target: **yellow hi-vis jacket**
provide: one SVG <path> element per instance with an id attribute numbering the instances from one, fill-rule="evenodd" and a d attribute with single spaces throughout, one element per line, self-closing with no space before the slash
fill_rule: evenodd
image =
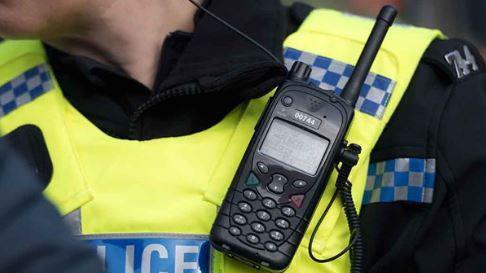
<path id="1" fill-rule="evenodd" d="M 212 128 L 192 135 L 143 141 L 132 141 L 113 138 L 103 133 L 82 115 L 65 99 L 52 71 L 41 43 L 37 41 L 6 41 L 0 45 L 0 132 L 4 135 L 24 125 L 33 124 L 42 130 L 53 165 L 53 176 L 45 193 L 64 215 L 80 238 L 91 243 L 110 273 L 190 272 L 239 273 L 257 272 L 253 268 L 211 250 L 208 243 L 208 235 L 220 204 L 253 133 L 253 129 L 265 106 L 268 96 L 253 100 L 239 106 Z M 359 143 L 363 148 L 359 164 L 352 173 L 350 179 L 353 183 L 353 196 L 357 206 L 361 205 L 371 151 L 400 101 L 425 50 L 433 39 L 441 37 L 441 32 L 407 26 L 396 26 L 391 29 L 373 66 L 356 108 L 356 115 L 347 138 L 351 143 Z M 370 32 L 374 21 L 329 10 L 314 10 L 299 29 L 285 41 L 287 64 L 300 60 L 313 66 L 312 82 L 326 88 L 341 89 L 348 78 Z M 349 243 L 349 231 L 341 205 L 337 202 L 333 206 L 317 235 L 313 251 L 322 257 L 333 255 Z M 348 255 L 328 264 L 317 264 L 310 259 L 307 252 L 309 237 L 318 217 L 314 217 L 289 269 L 288 273 L 340 273 L 349 271 L 350 263 Z M 315 215 L 320 215 L 334 192 L 334 183 L 329 183 Z"/>

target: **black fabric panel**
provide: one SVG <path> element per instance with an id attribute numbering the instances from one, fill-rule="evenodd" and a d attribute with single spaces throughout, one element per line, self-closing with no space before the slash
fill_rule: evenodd
<path id="1" fill-rule="evenodd" d="M 446 103 L 448 90 L 451 88 L 448 76 L 422 60 L 415 73 L 405 94 L 395 112 L 376 145 L 371 155 L 371 161 L 375 162 L 404 157 L 435 158 L 436 142 L 438 126 L 442 109 Z"/>
<path id="2" fill-rule="evenodd" d="M 165 137 L 188 135 L 211 127 L 238 105 L 248 100 L 262 96 L 269 92 L 285 78 L 286 72 L 285 67 L 274 61 L 254 45 L 203 13 L 199 12 L 195 17 L 196 27 L 193 33 L 176 32 L 166 37 L 161 37 L 165 42 L 156 82 L 153 90 L 147 88 L 116 67 L 111 67 L 80 56 L 73 56 L 48 47 L 49 59 L 66 98 L 86 117 L 104 132 L 114 137 L 143 140 Z M 286 36 L 296 30 L 304 18 L 312 10 L 308 5 L 296 4 L 288 8 L 283 6 L 278 0 L 258 1 L 237 0 L 237 1 L 212 0 L 205 3 L 209 9 L 260 43 L 278 57 L 282 59 L 282 45 Z"/>
<path id="3" fill-rule="evenodd" d="M 25 125 L 18 128 L 0 139 L 0 143 L 6 146 L 9 152 L 7 153 L 16 154 L 24 160 L 33 176 L 37 178 L 44 188 L 48 185 L 52 177 L 53 171 L 53 165 L 41 130 L 36 125 Z"/>
<path id="4" fill-rule="evenodd" d="M 453 218 L 457 233 L 455 238 L 457 243 L 457 263 L 460 268 L 474 268 L 474 264 L 481 261 L 483 256 L 483 266 L 486 249 L 486 244 L 480 239 L 483 235 L 477 233 L 485 230 L 482 222 L 486 215 L 486 203 L 483 198 L 486 194 L 486 88 L 486 73 L 483 72 L 456 86 L 448 104 L 441 123 L 439 142 L 439 148 L 444 159 L 448 164 L 453 180 L 450 186 L 450 192 L 455 199 L 450 208 L 455 217 Z M 486 267 L 482 267 L 466 272 L 484 272 Z M 440 244 L 440 239 L 437 235 L 436 244 Z"/>
<path id="5" fill-rule="evenodd" d="M 1 141 L 0 147 L 0 272 L 33 273 L 99 273 L 103 271 L 94 251 L 88 246 L 73 238 L 54 207 L 45 200 L 42 194 L 40 183 L 32 174 L 29 164 L 25 164 L 5 141 Z"/>
<path id="6" fill-rule="evenodd" d="M 287 29 L 287 35 L 289 35 L 297 31 L 300 26 L 312 11 L 315 8 L 305 3 L 299 2 L 295 2 L 289 7 L 284 7 L 284 8 L 288 14 L 288 20 L 287 20 L 289 23 Z"/>
<path id="7" fill-rule="evenodd" d="M 483 199 L 486 194 L 486 104 L 486 76 L 484 72 L 474 74 L 462 81 L 454 81 L 441 64 L 442 54 L 429 54 L 433 52 L 448 52 L 450 48 L 458 45 L 457 40 L 433 42 L 424 58 L 421 62 L 403 99 L 372 153 L 371 158 L 373 162 L 402 157 L 436 158 L 437 173 L 433 204 L 414 204 L 409 202 L 377 203 L 363 205 L 361 213 L 363 235 L 368 248 L 367 264 L 368 272 L 379 273 L 397 272 L 420 273 L 484 272 L 486 255 L 485 230 L 486 204 Z M 436 60 L 431 60 L 429 56 L 435 56 Z"/>
<path id="8" fill-rule="evenodd" d="M 412 157 L 423 158 L 436 158 L 437 151 L 436 142 L 439 121 L 450 92 L 449 81 L 444 74 L 425 62 L 421 62 L 401 102 L 374 149 L 371 156 L 371 162 L 377 162 L 391 159 Z M 362 206 L 361 216 L 363 232 L 368 252 L 367 258 L 369 272 L 379 273 L 392 272 L 416 272 L 410 268 L 415 248 L 420 242 L 428 228 L 428 224 L 438 211 L 446 195 L 446 188 L 443 183 L 436 181 L 437 186 L 435 190 L 434 204 L 418 204 L 410 202 L 375 203 Z"/>
<path id="9" fill-rule="evenodd" d="M 192 80 L 204 78 L 206 82 L 216 84 L 222 75 L 227 75 L 228 71 L 239 71 L 244 72 L 246 66 L 259 65 L 261 69 L 265 68 L 270 72 L 277 74 L 281 73 L 279 64 L 272 61 L 266 54 L 259 50 L 251 43 L 243 39 L 209 16 L 204 14 L 196 26 L 192 38 L 167 80 L 162 85 L 160 89 L 165 90 Z M 282 45 L 286 32 L 286 23 L 282 19 L 281 3 L 277 0 L 257 1 L 258 0 L 232 1 L 230 5 L 227 1 L 212 0 L 209 7 L 212 12 L 224 18 L 232 25 L 245 33 L 250 34 L 253 39 L 265 46 L 272 52 L 278 54 L 282 52 Z M 250 97 L 260 96 L 264 94 L 249 94 Z M 212 88 L 212 86 L 203 86 L 203 88 Z M 209 77 L 213 79 L 208 81 Z"/>

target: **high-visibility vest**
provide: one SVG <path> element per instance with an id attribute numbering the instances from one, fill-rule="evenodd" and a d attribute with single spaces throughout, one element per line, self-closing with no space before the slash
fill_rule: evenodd
<path id="1" fill-rule="evenodd" d="M 132 141 L 113 138 L 102 132 L 73 107 L 64 96 L 51 69 L 42 45 L 39 41 L 6 41 L 0 45 L 0 131 L 4 135 L 24 125 L 31 124 L 41 128 L 54 167 L 53 175 L 45 194 L 67 218 L 81 238 L 90 242 L 112 273 L 137 272 L 212 272 L 225 273 L 256 272 L 251 267 L 226 257 L 208 247 L 208 235 L 220 204 L 253 133 L 253 129 L 270 95 L 243 103 L 226 116 L 222 121 L 207 130 L 187 136 L 156 139 L 147 141 Z M 352 172 L 350 179 L 353 183 L 353 196 L 357 206 L 361 206 L 371 151 L 400 101 L 417 67 L 422 55 L 432 40 L 443 37 L 439 31 L 400 25 L 392 27 L 374 64 L 356 107 L 356 114 L 347 138 L 348 142 L 360 144 L 363 148 L 359 163 Z M 315 10 L 308 17 L 297 32 L 288 37 L 285 43 L 287 65 L 299 60 L 314 66 L 311 82 L 325 88 L 332 88 L 339 92 L 348 78 L 375 21 L 330 10 Z M 331 256 L 349 243 L 349 231 L 341 205 L 336 202 L 318 232 L 314 245 L 314 252 L 321 257 Z M 349 255 L 327 264 L 317 264 L 310 259 L 307 252 L 310 235 L 318 217 L 314 217 L 289 269 L 288 273 L 338 273 L 349 271 Z M 330 182 L 315 214 L 320 215 L 331 197 L 335 185 Z"/>

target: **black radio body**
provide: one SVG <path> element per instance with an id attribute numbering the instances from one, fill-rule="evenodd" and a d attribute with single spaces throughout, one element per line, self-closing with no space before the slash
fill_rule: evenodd
<path id="1" fill-rule="evenodd" d="M 302 239 L 326 186 L 333 167 L 342 162 L 336 186 L 339 190 L 352 235 L 350 246 L 352 262 L 351 272 L 363 272 L 363 255 L 364 249 L 359 229 L 359 221 L 351 194 L 351 186 L 347 178 L 352 168 L 357 162 L 359 152 L 356 145 L 348 145 L 344 139 L 354 115 L 354 108 L 367 75 L 389 28 L 397 15 L 396 9 L 386 5 L 381 11 L 352 75 L 339 97 L 332 91 L 324 90 L 307 83 L 312 67 L 297 61 L 288 75 L 288 80 L 281 84 L 267 106 L 255 129 L 255 133 L 233 180 L 211 230 L 210 241 L 214 248 L 255 267 L 273 271 L 284 271 L 289 265 Z M 318 262 L 326 262 L 334 259 L 322 260 L 315 258 L 310 250 L 311 259 Z"/>
<path id="2" fill-rule="evenodd" d="M 289 80 L 283 83 L 270 100 L 258 124 L 248 149 L 227 194 L 211 233 L 211 240 L 214 247 L 223 252 L 231 252 L 235 257 L 249 262 L 253 265 L 276 271 L 282 271 L 289 265 L 309 223 L 324 190 L 337 156 L 354 113 L 353 108 L 344 100 L 333 92 L 311 86 L 303 80 Z M 294 67 L 289 78 L 295 79 L 304 75 L 294 75 L 300 70 Z"/>

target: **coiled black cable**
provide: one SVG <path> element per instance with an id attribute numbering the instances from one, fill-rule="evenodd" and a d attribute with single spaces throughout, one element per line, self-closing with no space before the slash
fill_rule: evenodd
<path id="1" fill-rule="evenodd" d="M 354 239 L 354 244 L 350 250 L 351 260 L 351 273 L 360 273 L 364 272 L 364 258 L 365 248 L 360 229 L 359 217 L 352 197 L 352 184 L 347 180 L 340 182 L 338 178 L 337 186 L 340 194 L 340 198 L 343 205 L 349 228 L 354 236 L 353 241 Z"/>
<path id="2" fill-rule="evenodd" d="M 350 251 L 351 263 L 351 273 L 364 273 L 364 260 L 365 246 L 361 236 L 359 218 L 352 196 L 352 184 L 348 179 L 352 166 L 343 164 L 341 168 L 335 167 L 338 173 L 338 177 L 336 183 L 336 190 L 313 231 L 310 239 L 308 251 L 312 260 L 319 263 L 325 263 L 333 261 L 344 255 L 348 251 Z M 350 239 L 350 243 L 342 250 L 337 254 L 329 258 L 321 259 L 317 258 L 313 253 L 312 248 L 314 240 L 318 230 L 324 219 L 339 194 L 343 206 L 351 234 Z"/>

